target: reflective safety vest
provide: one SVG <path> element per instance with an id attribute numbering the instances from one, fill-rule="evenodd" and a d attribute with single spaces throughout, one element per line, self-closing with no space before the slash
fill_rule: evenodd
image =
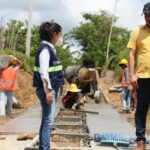
<path id="1" fill-rule="evenodd" d="M 40 71 L 39 56 L 41 52 L 44 48 L 48 48 L 48 51 L 50 55 L 49 67 L 47 71 L 49 75 L 49 77 L 51 84 L 52 88 L 59 87 L 59 86 L 64 84 L 64 78 L 62 65 L 61 65 L 59 60 L 57 56 L 54 52 L 52 48 L 47 44 L 46 43 L 42 43 L 39 48 L 35 58 L 34 72 L 33 77 L 33 86 L 35 87 L 39 87 L 43 88 L 43 83 L 41 78 Z"/>
<path id="2" fill-rule="evenodd" d="M 9 67 L 5 69 L 1 72 L 0 83 L 0 90 L 5 90 L 10 91 L 19 89 L 18 88 L 18 86 L 16 81 L 17 73 L 16 69 L 12 67 Z"/>

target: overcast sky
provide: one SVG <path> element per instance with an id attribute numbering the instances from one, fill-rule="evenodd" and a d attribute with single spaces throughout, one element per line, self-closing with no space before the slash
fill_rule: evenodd
<path id="1" fill-rule="evenodd" d="M 78 26 L 81 21 L 83 21 L 82 14 L 86 12 L 96 13 L 100 10 L 106 10 L 113 14 L 114 10 L 115 0 L 33 0 L 34 3 L 33 8 L 33 24 L 39 24 L 43 21 L 45 21 L 53 19 L 60 24 L 63 28 L 65 33 L 69 31 L 72 27 L 74 27 Z M 120 18 L 119 19 L 117 23 L 117 25 L 131 29 L 131 30 L 138 25 L 144 23 L 144 20 L 142 15 L 141 17 L 143 6 L 146 3 L 150 1 L 146 0 L 118 0 L 116 11 L 116 16 Z M 28 19 L 29 0 L 0 0 L 0 16 L 2 25 L 7 23 L 9 19 L 18 19 L 23 21 Z"/>

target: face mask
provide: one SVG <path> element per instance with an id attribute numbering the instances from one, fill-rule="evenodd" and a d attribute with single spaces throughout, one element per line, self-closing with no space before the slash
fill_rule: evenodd
<path id="1" fill-rule="evenodd" d="M 61 46 L 63 43 L 63 37 L 60 37 L 57 42 L 56 45 Z"/>

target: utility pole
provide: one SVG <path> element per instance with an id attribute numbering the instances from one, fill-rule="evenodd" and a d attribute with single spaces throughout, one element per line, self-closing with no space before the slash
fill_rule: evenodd
<path id="1" fill-rule="evenodd" d="M 112 21 L 109 34 L 107 48 L 106 61 L 107 62 L 108 62 L 109 56 L 109 50 L 111 39 L 112 31 L 114 23 L 115 14 L 116 12 L 117 0 L 115 0 L 114 15 L 113 13 Z"/>
<path id="2" fill-rule="evenodd" d="M 31 40 L 31 36 L 32 22 L 32 16 L 33 4 L 33 0 L 29 0 L 29 13 L 27 27 L 27 31 L 26 44 L 26 50 L 25 54 L 29 57 L 30 56 L 30 52 Z"/>

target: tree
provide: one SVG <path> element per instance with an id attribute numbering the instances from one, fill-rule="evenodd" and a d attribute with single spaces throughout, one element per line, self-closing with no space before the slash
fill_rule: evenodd
<path id="1" fill-rule="evenodd" d="M 79 27 L 73 28 L 73 29 L 68 35 L 69 38 L 73 38 L 78 41 L 79 44 L 84 48 L 80 49 L 83 51 L 83 55 L 81 59 L 84 60 L 85 58 L 92 59 L 95 63 L 96 66 L 103 66 L 105 63 L 106 57 L 106 53 L 108 38 L 109 33 L 111 24 L 112 16 L 112 15 L 105 11 L 101 11 L 97 14 L 93 14 L 87 13 L 83 14 L 83 19 L 84 17 L 85 21 L 84 23 L 82 22 Z M 128 39 L 129 35 L 129 32 L 125 29 L 120 27 L 114 26 L 112 33 L 112 35 L 110 47 L 110 56 L 113 55 L 118 55 L 121 51 L 123 49 L 126 47 L 126 43 Z M 114 22 L 118 21 L 117 20 L 116 16 L 114 19 Z"/>
<path id="2" fill-rule="evenodd" d="M 20 31 L 24 24 L 23 23 L 23 22 L 15 20 L 10 20 L 7 24 L 7 28 L 5 34 L 5 48 L 7 49 L 16 50 L 17 43 L 18 39 L 18 35 Z"/>
<path id="3" fill-rule="evenodd" d="M 4 50 L 16 50 L 14 51 L 20 52 L 25 54 L 26 50 L 26 38 L 27 28 L 23 22 L 15 20 L 10 20 L 7 25 L 5 35 L 2 36 L 6 37 L 3 39 L 7 39 L 5 41 L 5 46 Z M 61 60 L 64 67 L 74 64 L 78 59 L 74 59 L 72 56 L 72 53 L 70 52 L 70 48 L 66 43 L 66 39 L 64 35 L 64 44 L 61 46 L 57 46 L 56 48 L 58 52 L 58 54 Z M 31 56 L 35 56 L 37 50 L 39 45 L 41 42 L 39 34 L 39 26 L 35 25 L 32 27 L 31 38 L 31 45 L 30 52 Z M 11 52 L 13 51 L 9 51 Z"/>
<path id="4" fill-rule="evenodd" d="M 30 51 L 31 55 L 31 56 L 35 56 L 37 49 L 41 41 L 40 39 L 39 32 L 39 26 L 35 26 L 35 24 L 32 29 L 32 30 L 31 34 L 32 32 L 31 37 L 31 49 L 30 47 L 31 51 L 30 49 L 31 53 Z"/>
<path id="5" fill-rule="evenodd" d="M 5 39 L 5 35 L 4 37 L 5 32 L 5 28 L 1 26 L 0 27 L 0 50 L 3 50 L 4 49 Z"/>
<path id="6" fill-rule="evenodd" d="M 74 61 L 72 60 L 74 60 L 70 51 L 69 47 L 56 46 L 57 53 L 59 57 L 64 68 L 66 68 L 66 67 L 74 64 Z"/>
<path id="7" fill-rule="evenodd" d="M 26 38 L 25 39 L 26 35 L 27 29 L 28 28 L 24 27 L 19 31 L 18 36 L 17 44 L 16 49 L 16 50 L 25 54 L 26 44 L 25 46 Z"/>
<path id="8" fill-rule="evenodd" d="M 31 36 L 31 44 L 30 51 L 30 55 L 33 56 L 35 55 L 38 47 L 41 41 L 39 35 L 39 26 L 34 25 L 32 29 Z M 17 50 L 22 52 L 25 53 L 26 47 L 26 36 L 27 28 L 24 27 L 19 33 L 18 38 L 17 46 Z"/>

